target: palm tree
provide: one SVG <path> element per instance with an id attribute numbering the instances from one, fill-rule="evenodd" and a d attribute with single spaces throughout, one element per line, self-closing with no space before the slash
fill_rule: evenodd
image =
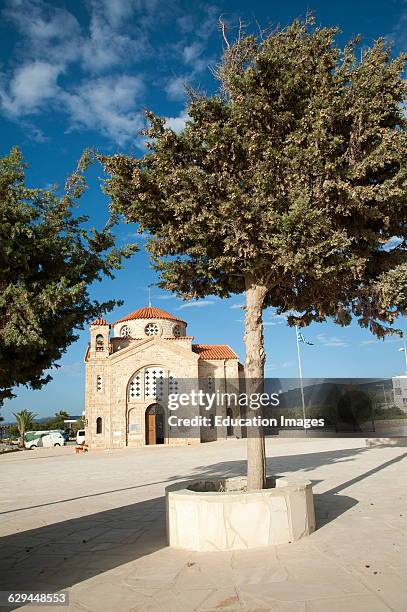
<path id="1" fill-rule="evenodd" d="M 17 427 L 20 435 L 19 442 L 20 446 L 24 447 L 25 445 L 24 438 L 26 431 L 32 427 L 34 420 L 37 415 L 34 413 L 25 409 L 17 413 L 13 413 L 16 419 Z"/>

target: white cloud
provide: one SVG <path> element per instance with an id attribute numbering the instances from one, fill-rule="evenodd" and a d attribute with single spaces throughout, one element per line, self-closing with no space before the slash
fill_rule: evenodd
<path id="1" fill-rule="evenodd" d="M 285 323 L 287 320 L 287 315 L 281 314 L 273 314 L 272 316 L 273 320 L 277 320 L 282 323 Z"/>
<path id="2" fill-rule="evenodd" d="M 63 376 L 68 376 L 72 377 L 83 376 L 83 363 L 80 361 L 76 362 L 75 362 L 68 364 L 62 364 L 59 369 L 59 373 L 62 373 Z"/>
<path id="3" fill-rule="evenodd" d="M 143 26 L 150 25 L 152 19 L 159 20 L 158 9 L 162 11 L 164 7 L 160 5 L 160 0 L 89 0 L 94 11 L 98 11 L 103 14 L 111 25 L 115 27 L 119 27 L 125 23 L 137 12 L 139 19 Z"/>
<path id="4" fill-rule="evenodd" d="M 138 131 L 143 127 L 143 119 L 141 114 L 133 111 L 136 106 L 137 99 L 143 90 L 143 83 L 140 77 L 122 75 L 118 77 L 102 77 L 87 81 L 76 87 L 72 93 L 66 92 L 61 96 L 71 120 L 71 129 L 78 129 L 82 127 L 97 130 L 121 145 L 132 139 L 136 139 Z"/>
<path id="5" fill-rule="evenodd" d="M 192 76 L 207 69 L 209 65 L 213 62 L 213 58 L 207 56 L 205 52 L 208 40 L 212 34 L 216 32 L 219 12 L 219 8 L 214 5 L 206 5 L 203 10 L 203 14 L 198 15 L 194 18 L 191 17 L 178 19 L 178 26 L 185 38 L 182 39 L 180 47 L 181 55 L 183 62 L 192 70 Z"/>
<path id="6" fill-rule="evenodd" d="M 130 28 L 125 20 L 131 17 L 132 13 L 141 8 L 143 3 L 124 0 L 107 1 L 103 0 L 92 0 L 87 4 L 90 11 L 88 31 L 83 33 L 77 20 L 69 11 L 38 0 L 9 0 L 3 14 L 21 33 L 25 53 L 31 57 L 67 64 L 79 60 L 84 68 L 97 73 L 117 65 L 122 65 L 130 61 L 136 54 L 139 58 L 148 44 L 142 29 L 134 25 Z"/>
<path id="7" fill-rule="evenodd" d="M 9 0 L 5 5 L 2 16 L 13 24 L 21 34 L 20 44 L 26 56 L 32 59 L 45 59 L 50 62 L 67 63 L 78 57 L 80 53 L 80 26 L 75 17 L 67 10 L 39 0 Z"/>
<path id="8" fill-rule="evenodd" d="M 138 59 L 142 56 L 147 46 L 147 41 L 145 36 L 141 31 L 137 31 L 136 38 L 127 34 L 121 29 L 114 28 L 106 18 L 105 14 L 96 9 L 91 16 L 89 28 L 89 36 L 82 41 L 81 51 L 83 67 L 93 72 L 101 72 L 118 65 L 122 65 L 128 63 L 137 53 Z"/>
<path id="9" fill-rule="evenodd" d="M 0 109 L 6 116 L 24 125 L 27 116 L 53 108 L 66 113 L 69 119 L 69 129 L 83 128 L 96 130 L 121 146 L 131 139 L 136 139 L 138 132 L 145 124 L 137 102 L 143 88 L 142 76 L 120 74 L 97 78 L 87 75 L 78 83 L 64 88 L 57 82 L 59 76 L 74 63 L 89 73 L 100 72 L 142 57 L 145 40 L 139 28 L 122 23 L 134 11 L 147 9 L 147 3 L 142 0 L 117 0 L 113 3 L 101 0 L 89 0 L 90 17 L 88 31 L 83 33 L 75 17 L 66 10 L 38 0 L 8 0 L 2 15 L 15 26 L 20 33 L 19 53 L 22 58 L 18 67 L 9 73 L 1 75 L 0 86 Z M 30 133 L 34 136 L 40 132 L 32 126 Z M 180 124 L 181 118 L 174 118 Z M 127 31 L 132 26 L 131 35 Z"/>
<path id="10" fill-rule="evenodd" d="M 296 365 L 294 361 L 287 361 L 280 364 L 272 363 L 269 363 L 271 364 L 265 366 L 265 371 L 274 371 L 274 370 L 290 368 Z"/>
<path id="11" fill-rule="evenodd" d="M 317 340 L 325 346 L 328 347 L 332 347 L 336 348 L 345 347 L 349 346 L 348 343 L 339 338 L 334 336 L 326 337 L 325 334 L 318 334 L 317 336 Z"/>
<path id="12" fill-rule="evenodd" d="M 200 308 L 209 306 L 214 304 L 214 301 L 210 300 L 206 300 L 202 301 L 190 301 L 183 304 L 177 309 L 180 310 L 187 308 Z"/>
<path id="13" fill-rule="evenodd" d="M 91 5 L 94 11 L 100 12 L 104 14 L 107 20 L 111 25 L 116 26 L 120 25 L 124 19 L 131 17 L 134 7 L 134 3 L 130 0 L 91 0 Z"/>
<path id="14" fill-rule="evenodd" d="M 377 338 L 374 338 L 360 342 L 360 346 L 378 345 L 380 344 L 382 345 L 386 343 L 386 344 L 393 343 L 401 343 L 402 341 L 401 337 L 395 336 L 389 336 L 388 338 L 384 337 L 382 340 Z"/>
<path id="15" fill-rule="evenodd" d="M 1 17 L 18 31 L 18 41 L 11 63 L 0 75 L 0 111 L 10 119 L 28 127 L 27 133 L 38 139 L 45 138 L 35 126 L 28 126 L 27 120 L 31 115 L 55 111 L 65 113 L 69 122 L 68 129 L 93 129 L 121 145 L 131 140 L 144 125 L 139 102 L 142 80 L 140 64 L 148 56 L 155 56 L 157 64 L 157 82 L 163 82 L 162 71 L 169 61 L 168 49 L 179 56 L 184 63 L 184 74 L 167 81 L 165 90 L 171 100 L 180 100 L 185 98 L 184 85 L 191 77 L 207 67 L 209 60 L 205 55 L 207 40 L 216 27 L 218 10 L 215 6 L 203 5 L 191 16 L 181 16 L 181 6 L 172 2 L 165 4 L 157 0 L 87 0 L 82 7 L 88 14 L 80 24 L 73 11 L 64 8 L 64 4 L 41 0 L 4 0 Z M 153 49 L 149 41 L 150 34 L 162 21 L 172 18 L 182 31 L 179 42 L 170 46 L 159 45 Z M 177 115 L 167 118 L 167 125 L 177 132 L 182 130 L 188 117 L 184 110 Z M 137 137 L 137 146 L 142 148 L 143 140 Z"/>
<path id="16" fill-rule="evenodd" d="M 191 32 L 194 28 L 194 18 L 192 14 L 185 14 L 183 15 L 177 19 L 177 24 L 180 30 L 183 34 Z"/>
<path id="17" fill-rule="evenodd" d="M 180 76 L 175 78 L 168 81 L 165 88 L 168 98 L 172 100 L 182 100 L 186 98 L 186 93 L 187 79 L 184 77 Z"/>
<path id="18" fill-rule="evenodd" d="M 43 103 L 50 99 L 55 98 L 58 92 L 57 78 L 62 71 L 62 67 L 41 61 L 35 61 L 23 65 L 16 69 L 8 85 L 8 89 L 5 87 L 0 89 L 0 96 L 2 109 L 8 114 L 12 116 L 26 115 L 38 112 Z"/>
<path id="19" fill-rule="evenodd" d="M 392 31 L 389 35 L 390 40 L 394 43 L 397 49 L 395 50 L 400 50 L 404 51 L 406 45 L 407 39 L 407 2 L 404 0 L 402 2 L 402 10 L 401 10 L 398 22 L 395 26 Z"/>
<path id="20" fill-rule="evenodd" d="M 245 303 L 237 303 L 232 305 L 229 307 L 232 309 L 244 309 L 245 305 Z"/>
<path id="21" fill-rule="evenodd" d="M 189 45 L 185 46 L 183 50 L 183 58 L 186 63 L 192 64 L 197 61 L 201 54 L 203 50 L 203 45 L 198 42 L 194 42 Z"/>
<path id="22" fill-rule="evenodd" d="M 166 127 L 171 128 L 174 132 L 178 133 L 182 131 L 184 129 L 186 122 L 189 118 L 189 117 L 186 111 L 182 111 L 177 117 L 167 117 L 166 120 Z"/>

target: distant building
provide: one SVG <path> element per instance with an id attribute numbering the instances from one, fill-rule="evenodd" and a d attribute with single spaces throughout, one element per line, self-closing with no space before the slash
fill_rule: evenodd
<path id="1" fill-rule="evenodd" d="M 393 387 L 394 402 L 397 407 L 406 412 L 407 412 L 407 375 L 402 375 L 398 376 L 392 377 Z"/>
<path id="2" fill-rule="evenodd" d="M 214 427 L 215 416 L 237 416 L 230 413 L 231 408 L 217 408 L 211 413 L 207 412 L 205 416 L 209 417 L 210 425 L 195 427 L 181 434 L 169 425 L 166 398 L 170 394 L 183 392 L 185 385 L 192 384 L 205 392 L 235 392 L 243 373 L 243 367 L 239 362 L 237 354 L 226 344 L 193 344 L 193 338 L 186 333 L 187 323 L 175 316 L 156 307 L 145 307 L 132 312 L 111 325 L 103 319 L 95 320 L 90 327 L 90 343 L 85 357 L 86 369 L 86 399 L 85 420 L 86 442 L 90 448 L 121 448 L 127 446 L 141 446 L 155 444 L 187 444 L 193 442 L 204 442 L 239 434 L 238 428 Z M 198 406 L 191 416 L 200 416 L 200 411 Z"/>
<path id="3" fill-rule="evenodd" d="M 74 424 L 81 419 L 84 418 L 84 413 L 83 411 L 82 416 L 76 415 L 78 416 L 71 416 L 71 414 L 68 418 L 64 419 L 64 423 L 70 426 Z"/>

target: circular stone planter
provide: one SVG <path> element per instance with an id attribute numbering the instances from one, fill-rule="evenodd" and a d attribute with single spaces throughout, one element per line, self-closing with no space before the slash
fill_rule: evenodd
<path id="1" fill-rule="evenodd" d="M 315 531 L 315 519 L 312 488 L 311 481 L 286 478 L 268 478 L 268 489 L 252 491 L 246 491 L 246 478 L 238 477 L 227 479 L 212 479 L 179 483 L 166 488 L 167 522 L 167 535 L 169 545 L 176 548 L 198 551 L 219 551 L 248 549 L 293 542 Z"/>

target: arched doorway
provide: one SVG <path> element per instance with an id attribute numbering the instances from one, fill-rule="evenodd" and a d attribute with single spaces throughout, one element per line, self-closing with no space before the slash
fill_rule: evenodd
<path id="1" fill-rule="evenodd" d="M 164 410 L 160 404 L 152 404 L 145 410 L 145 441 L 146 445 L 159 444 L 164 444 Z"/>

